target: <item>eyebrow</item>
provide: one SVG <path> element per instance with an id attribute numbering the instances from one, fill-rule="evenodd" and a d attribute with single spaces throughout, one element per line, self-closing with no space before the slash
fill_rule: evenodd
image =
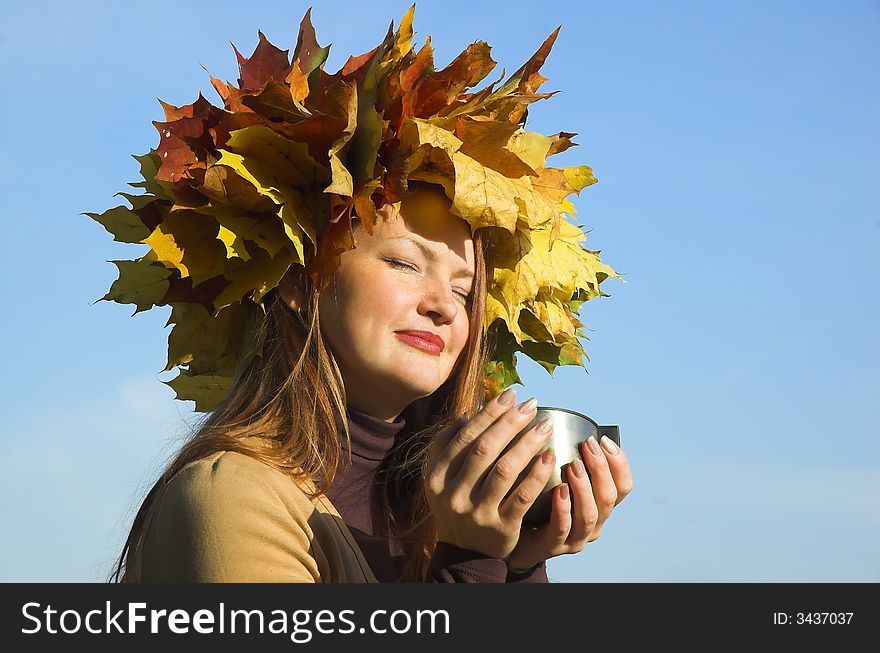
<path id="1" fill-rule="evenodd" d="M 437 256 L 434 251 L 422 243 L 409 236 L 404 235 L 392 239 L 405 240 L 411 242 L 419 248 L 427 259 L 433 261 L 437 261 Z M 455 277 L 462 278 L 468 278 L 470 279 L 474 277 L 474 273 L 467 267 L 462 267 L 454 275 Z"/>

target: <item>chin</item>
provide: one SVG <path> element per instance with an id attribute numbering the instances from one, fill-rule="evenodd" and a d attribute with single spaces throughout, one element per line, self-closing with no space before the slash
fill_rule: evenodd
<path id="1" fill-rule="evenodd" d="M 401 374 L 399 368 L 387 379 L 386 383 L 397 387 L 400 394 L 410 398 L 410 402 L 430 395 L 436 391 L 442 384 L 442 380 L 438 381 L 436 377 L 426 378 L 424 376 L 411 374 Z"/>
<path id="2" fill-rule="evenodd" d="M 424 380 L 401 379 L 401 384 L 403 387 L 405 392 L 413 396 L 413 400 L 422 398 L 431 395 L 443 384 L 434 382 L 428 382 Z"/>

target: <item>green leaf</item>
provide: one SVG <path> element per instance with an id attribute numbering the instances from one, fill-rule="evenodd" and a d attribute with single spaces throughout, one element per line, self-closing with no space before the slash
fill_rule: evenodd
<path id="1" fill-rule="evenodd" d="M 82 214 L 99 222 L 113 236 L 115 241 L 130 243 L 138 243 L 150 235 L 150 229 L 142 222 L 138 216 L 125 206 L 118 206 L 100 214 L 86 212 Z"/>
<path id="2" fill-rule="evenodd" d="M 231 387 L 231 377 L 208 375 L 202 375 L 192 376 L 182 370 L 180 374 L 172 380 L 163 382 L 175 391 L 177 400 L 190 400 L 195 402 L 195 411 L 200 412 L 207 412 L 215 408 L 226 395 Z"/>
<path id="3" fill-rule="evenodd" d="M 111 286 L 108 292 L 97 301 L 114 301 L 125 304 L 135 304 L 137 308 L 132 315 L 149 309 L 161 302 L 169 287 L 169 278 L 171 271 L 160 264 L 156 264 L 140 259 L 135 260 L 121 260 L 107 261 L 114 263 L 118 267 L 119 277 Z"/>

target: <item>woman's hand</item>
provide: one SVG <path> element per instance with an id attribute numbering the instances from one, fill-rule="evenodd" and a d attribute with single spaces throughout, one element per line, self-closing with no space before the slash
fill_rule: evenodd
<path id="1" fill-rule="evenodd" d="M 612 511 L 632 490 L 632 476 L 626 455 L 611 439 L 604 436 L 600 446 L 593 437 L 580 446 L 581 457 L 586 462 L 590 477 L 585 474 L 582 460 L 576 460 L 565 468 L 566 482 L 553 489 L 551 518 L 548 523 L 540 527 L 528 526 L 523 528 L 520 539 L 507 561 L 510 568 L 518 570 L 529 569 L 549 558 L 560 555 L 580 552 L 587 543 L 597 540 L 605 523 Z"/>
<path id="2" fill-rule="evenodd" d="M 439 540 L 497 558 L 506 558 L 512 552 L 520 537 L 523 517 L 545 486 L 554 468 L 555 458 L 551 450 L 534 465 L 527 476 L 514 488 L 519 475 L 546 443 L 553 431 L 539 432 L 540 424 L 529 430 L 501 456 L 510 441 L 530 423 L 536 412 L 536 402 L 532 399 L 514 408 L 515 393 L 509 389 L 486 404 L 484 408 L 459 429 L 451 428 L 436 437 L 429 448 L 425 473 L 425 489 L 428 503 L 433 515 Z"/>

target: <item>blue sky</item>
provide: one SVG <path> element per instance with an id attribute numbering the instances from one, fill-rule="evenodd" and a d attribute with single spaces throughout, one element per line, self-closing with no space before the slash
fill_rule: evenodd
<path id="1" fill-rule="evenodd" d="M 546 133 L 577 131 L 579 146 L 554 158 L 554 165 L 590 164 L 599 181 L 574 201 L 589 232 L 588 245 L 628 281 L 602 284 L 609 297 L 585 303 L 580 316 L 590 329 L 588 370 L 561 367 L 553 376 L 522 358 L 523 396 L 585 412 L 601 423 L 618 423 L 635 478 L 635 490 L 616 510 L 599 539 L 580 554 L 551 559 L 548 572 L 555 581 L 785 582 L 880 581 L 880 362 L 878 296 L 880 261 L 880 6 L 875 2 L 460 2 L 417 2 L 415 24 L 417 46 L 430 34 L 439 66 L 479 38 L 489 43 L 498 66 L 514 72 L 559 24 L 563 28 L 542 73 L 550 78 L 542 89 L 563 91 L 531 108 L 528 127 Z M 223 80 L 238 77 L 230 41 L 249 55 L 261 29 L 274 44 L 292 50 L 307 3 L 295 2 L 80 2 L 35 2 L 5 2 L 0 10 L 0 54 L 5 62 L 0 173 L 5 241 L 0 332 L 5 343 L 0 411 L 0 581 L 104 580 L 140 499 L 195 420 L 191 402 L 177 402 L 165 384 L 168 307 L 130 317 L 132 307 L 97 300 L 117 276 L 110 259 L 132 258 L 143 249 L 118 243 L 83 211 L 99 212 L 121 203 L 113 194 L 138 178 L 133 158 L 159 143 L 152 121 L 163 117 L 157 98 L 178 105 L 193 102 L 199 91 L 219 105 L 202 65 Z M 371 50 L 411 4 L 390 1 L 368 14 L 354 1 L 314 2 L 312 17 L 321 45 L 332 44 L 327 70 L 337 71 L 348 54 Z"/>

